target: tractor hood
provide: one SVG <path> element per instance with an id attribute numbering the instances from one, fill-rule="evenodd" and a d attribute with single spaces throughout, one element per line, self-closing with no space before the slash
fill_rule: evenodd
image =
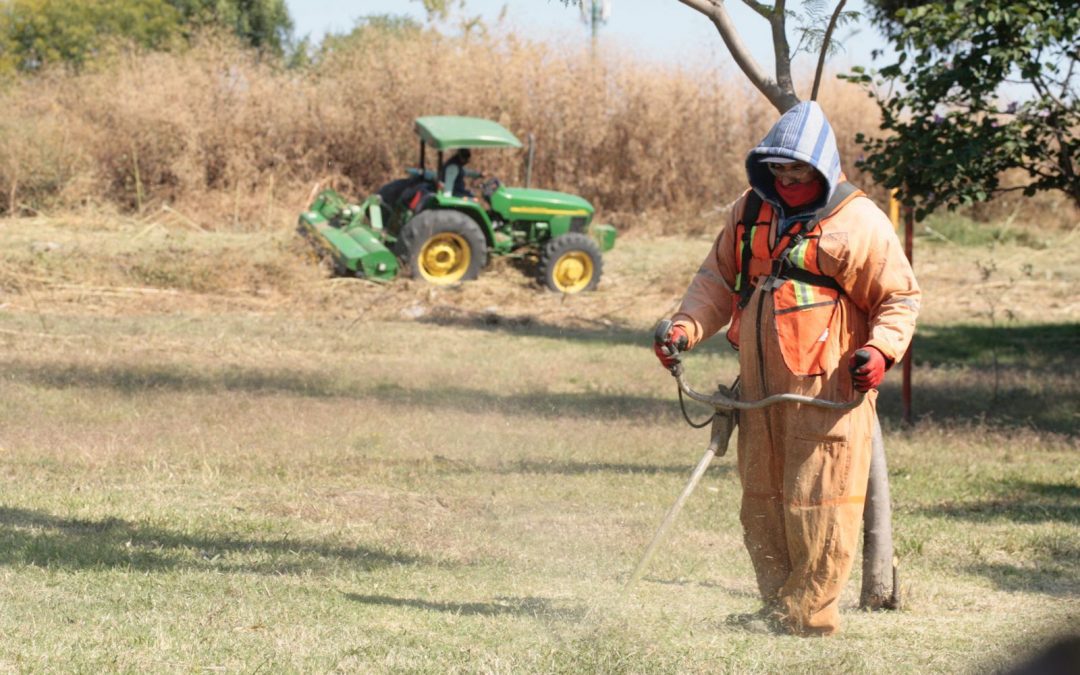
<path id="1" fill-rule="evenodd" d="M 596 209 L 586 200 L 576 195 L 560 192 L 518 187 L 501 187 L 491 197 L 492 208 L 509 220 L 546 220 L 553 216 L 591 216 Z"/>

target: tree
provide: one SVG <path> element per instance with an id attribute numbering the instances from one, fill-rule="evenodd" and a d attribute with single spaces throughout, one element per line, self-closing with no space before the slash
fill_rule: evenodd
<path id="1" fill-rule="evenodd" d="M 284 0 L 165 0 L 178 11 L 189 26 L 216 25 L 227 27 L 254 47 L 267 50 L 276 55 L 283 55 L 291 40 L 293 23 Z"/>
<path id="2" fill-rule="evenodd" d="M 166 49 L 180 42 L 200 26 L 217 25 L 226 27 L 257 48 L 265 49 L 276 55 L 283 55 L 291 39 L 292 21 L 283 0 L 96 0 L 92 2 L 75 2 L 71 0 L 9 0 L 0 4 L 0 73 L 34 72 L 49 64 L 63 63 L 80 68 L 117 42 L 126 42 L 150 49 Z"/>
<path id="3" fill-rule="evenodd" d="M 0 6 L 0 73 L 32 72 L 47 64 L 61 62 L 80 67 L 109 46 L 111 41 L 121 37 L 146 48 L 162 48 L 172 43 L 180 34 L 180 14 L 164 0 L 100 0 L 96 2 L 71 2 L 67 0 L 12 0 Z"/>
<path id="4" fill-rule="evenodd" d="M 915 217 L 920 220 L 934 209 L 986 201 L 996 194 L 1022 190 L 1026 196 L 1045 190 L 1062 190 L 1080 207 L 1080 84 L 1077 63 L 1080 58 L 1080 15 L 1073 0 L 984 0 L 976 4 L 966 0 L 947 0 L 926 4 L 889 0 L 874 2 L 873 21 L 884 29 L 898 57 L 875 74 L 859 68 L 846 78 L 862 84 L 882 110 L 882 137 L 856 137 L 869 154 L 860 166 L 886 186 L 899 188 L 904 203 L 915 208 Z"/>
<path id="5" fill-rule="evenodd" d="M 791 59 L 801 51 L 818 53 L 818 63 L 812 89 L 811 100 L 816 99 L 826 58 L 836 47 L 833 37 L 835 30 L 860 18 L 859 12 L 843 11 L 847 0 L 840 0 L 826 21 L 825 0 L 806 0 L 801 13 L 788 10 L 786 0 L 776 0 L 772 6 L 753 0 L 742 0 L 746 5 L 770 24 L 775 62 L 775 77 L 770 77 L 752 56 L 744 44 L 734 23 L 726 9 L 723 0 L 678 0 L 683 4 L 705 15 L 715 26 L 737 65 L 754 86 L 782 113 L 799 103 L 791 73 Z M 790 18 L 796 20 L 799 39 L 793 52 L 787 35 L 787 22 Z"/>

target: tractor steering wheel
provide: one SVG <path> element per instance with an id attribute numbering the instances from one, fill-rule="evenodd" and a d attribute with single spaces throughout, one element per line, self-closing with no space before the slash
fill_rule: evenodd
<path id="1" fill-rule="evenodd" d="M 484 198 L 489 200 L 495 191 L 501 187 L 501 181 L 495 177 L 490 177 L 481 184 L 481 193 Z"/>

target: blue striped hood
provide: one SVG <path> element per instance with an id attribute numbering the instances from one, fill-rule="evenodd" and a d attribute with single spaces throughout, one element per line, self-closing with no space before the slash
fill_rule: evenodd
<path id="1" fill-rule="evenodd" d="M 826 204 L 839 184 L 841 175 L 841 166 L 835 135 L 821 108 L 815 101 L 801 102 L 783 114 L 766 136 L 747 156 L 746 167 L 749 184 L 765 200 L 778 208 L 782 205 L 774 186 L 774 177 L 761 160 L 768 157 L 784 157 L 804 162 L 814 166 L 827 180 L 827 190 L 820 200 L 812 205 L 812 210 L 817 210 Z"/>

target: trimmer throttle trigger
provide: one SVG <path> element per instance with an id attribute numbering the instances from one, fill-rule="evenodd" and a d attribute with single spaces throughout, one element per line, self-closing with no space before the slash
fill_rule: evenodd
<path id="1" fill-rule="evenodd" d="M 673 356 L 682 351 L 685 351 L 687 346 L 687 339 L 684 335 L 680 337 L 677 343 L 673 344 L 669 342 L 671 331 L 673 327 L 673 322 L 667 318 L 658 323 L 654 336 L 654 342 L 662 347 L 662 349 L 667 356 Z"/>
<path id="2" fill-rule="evenodd" d="M 866 349 L 860 349 L 855 352 L 853 361 L 852 361 L 850 370 L 853 374 L 869 362 L 871 358 L 870 352 Z"/>
<path id="3" fill-rule="evenodd" d="M 657 325 L 654 336 L 654 342 L 657 344 L 663 344 L 668 341 L 668 337 L 673 326 L 673 322 L 667 319 L 665 319 L 660 321 Z"/>

